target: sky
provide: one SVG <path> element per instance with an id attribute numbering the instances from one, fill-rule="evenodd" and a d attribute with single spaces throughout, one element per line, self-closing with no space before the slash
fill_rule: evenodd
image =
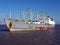
<path id="1" fill-rule="evenodd" d="M 59 23 L 60 21 L 60 0 L 0 0 L 0 22 L 1 24 L 5 22 L 4 21 L 3 19 L 5 18 L 9 18 L 10 16 L 10 11 L 11 13 L 11 18 L 17 19 L 21 19 L 22 17 L 22 16 L 21 12 L 24 11 L 25 13 L 25 18 L 26 16 L 25 20 L 29 20 L 29 11 L 32 10 L 33 15 L 32 13 L 33 16 L 33 20 L 36 18 L 34 16 L 37 11 L 39 18 L 41 18 L 43 12 L 46 12 L 46 15 L 51 17 L 57 22 L 55 23 Z"/>

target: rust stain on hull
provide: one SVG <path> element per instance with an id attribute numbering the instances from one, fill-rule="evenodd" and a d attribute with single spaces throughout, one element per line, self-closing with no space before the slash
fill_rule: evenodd
<path id="1" fill-rule="evenodd" d="M 13 27 L 12 26 L 12 22 L 9 23 L 9 28 Z"/>
<path id="2" fill-rule="evenodd" d="M 36 30 L 53 30 L 55 28 L 47 27 L 36 27 Z"/>

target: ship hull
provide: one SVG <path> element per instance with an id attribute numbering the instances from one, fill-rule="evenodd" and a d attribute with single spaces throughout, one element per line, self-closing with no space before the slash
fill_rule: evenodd
<path id="1" fill-rule="evenodd" d="M 30 23 L 30 24 L 26 22 L 21 20 L 9 19 L 4 19 L 6 24 L 10 31 L 22 31 L 35 30 L 51 30 L 55 27 L 54 23 L 53 25 L 51 24 L 36 24 Z"/>

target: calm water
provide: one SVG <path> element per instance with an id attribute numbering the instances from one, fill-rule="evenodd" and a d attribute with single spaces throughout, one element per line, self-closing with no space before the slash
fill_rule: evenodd
<path id="1" fill-rule="evenodd" d="M 18 32 L 9 32 L 8 28 L 4 25 L 0 25 L 0 45 L 60 45 L 60 25 L 56 25 L 55 30 L 51 30 L 43 31 L 32 31 Z"/>

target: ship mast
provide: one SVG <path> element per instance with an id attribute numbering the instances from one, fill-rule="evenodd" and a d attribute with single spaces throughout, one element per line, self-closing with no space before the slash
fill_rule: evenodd
<path id="1" fill-rule="evenodd" d="M 46 18 L 46 13 L 43 13 L 42 19 L 45 20 Z"/>
<path id="2" fill-rule="evenodd" d="M 25 16 L 24 11 L 22 11 L 22 19 L 24 22 Z"/>
<path id="3" fill-rule="evenodd" d="M 36 23 L 38 20 L 38 13 L 36 13 Z"/>
<path id="4" fill-rule="evenodd" d="M 32 10 L 30 10 L 30 22 L 32 22 Z"/>

